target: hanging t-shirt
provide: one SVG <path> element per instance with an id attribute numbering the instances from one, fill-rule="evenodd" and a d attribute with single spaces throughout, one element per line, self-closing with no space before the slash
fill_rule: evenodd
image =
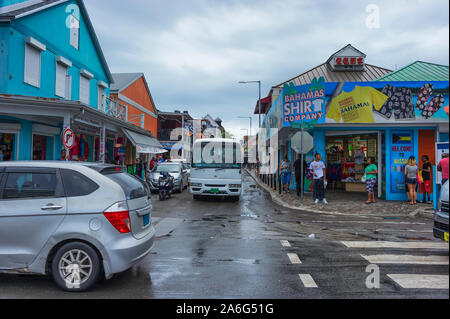
<path id="1" fill-rule="evenodd" d="M 333 99 L 329 110 L 326 117 L 332 119 L 338 123 L 342 121 L 345 123 L 374 123 L 373 108 L 378 111 L 389 97 L 374 88 L 370 87 L 365 87 L 355 86 L 354 90 L 350 92 L 343 91 L 340 95 Z"/>

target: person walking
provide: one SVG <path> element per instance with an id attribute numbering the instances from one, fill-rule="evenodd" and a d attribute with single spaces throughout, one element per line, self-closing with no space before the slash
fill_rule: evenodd
<path id="1" fill-rule="evenodd" d="M 419 170 L 414 156 L 410 156 L 409 158 L 404 172 L 406 176 L 407 180 L 407 185 L 409 193 L 410 205 L 415 205 L 417 200 L 417 194 L 416 187 L 418 183 L 417 177 L 418 171 Z"/>
<path id="2" fill-rule="evenodd" d="M 281 173 L 283 188 L 284 192 L 285 192 L 289 193 L 289 189 L 291 177 L 290 164 L 290 163 L 287 157 L 285 157 L 283 161 L 281 163 L 280 169 Z"/>
<path id="3" fill-rule="evenodd" d="M 311 163 L 309 168 L 313 176 L 313 196 L 314 202 L 316 205 L 319 201 L 323 201 L 324 205 L 328 203 L 326 200 L 324 192 L 324 184 L 326 180 L 326 167 L 324 163 L 321 159 L 321 155 L 317 152 L 315 155 L 315 160 Z"/>
<path id="4" fill-rule="evenodd" d="M 156 163 L 156 161 L 155 157 L 152 157 L 151 162 L 150 160 L 150 165 L 149 167 L 151 171 L 154 167 Z"/>
<path id="5" fill-rule="evenodd" d="M 437 170 L 441 172 L 442 176 L 441 185 L 444 185 L 445 183 L 449 178 L 449 155 L 448 153 L 444 153 L 443 155 L 442 153 L 442 158 L 438 164 Z"/>
<path id="6" fill-rule="evenodd" d="M 307 168 L 307 164 L 305 160 L 303 160 L 303 170 L 302 172 L 301 163 L 301 154 L 297 154 L 297 159 L 294 163 L 294 169 L 296 182 L 297 188 L 297 194 L 299 197 L 301 193 L 304 193 L 304 185 L 302 185 L 302 174 L 303 176 L 303 181 L 304 183 L 304 178 L 306 175 Z"/>
<path id="7" fill-rule="evenodd" d="M 365 169 L 366 186 L 366 190 L 368 193 L 368 199 L 365 204 L 368 204 L 375 203 L 375 195 L 374 188 L 377 180 L 377 176 L 378 172 L 374 157 L 369 157 L 368 160 L 368 165 Z"/>
<path id="8" fill-rule="evenodd" d="M 422 166 L 423 189 L 423 199 L 422 203 L 426 203 L 431 204 L 431 171 L 432 167 L 430 162 L 429 161 L 429 156 L 427 155 L 423 155 L 422 158 L 423 165 Z"/>

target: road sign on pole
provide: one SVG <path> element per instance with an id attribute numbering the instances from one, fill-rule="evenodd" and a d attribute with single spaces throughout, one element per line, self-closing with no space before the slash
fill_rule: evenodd
<path id="1" fill-rule="evenodd" d="M 313 147 L 314 145 L 314 140 L 312 136 L 307 132 L 302 130 L 301 132 L 297 132 L 291 139 L 291 146 L 297 153 L 304 154 L 308 153 Z"/>

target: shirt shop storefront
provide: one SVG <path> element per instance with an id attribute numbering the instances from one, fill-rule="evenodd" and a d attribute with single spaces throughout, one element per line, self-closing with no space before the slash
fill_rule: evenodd
<path id="1" fill-rule="evenodd" d="M 390 200 L 402 200 L 407 199 L 404 170 L 407 161 L 410 156 L 415 156 L 418 166 L 422 166 L 422 156 L 426 154 L 435 167 L 436 142 L 448 135 L 449 116 L 444 107 L 449 103 L 449 81 L 429 82 L 336 82 L 326 83 L 323 78 L 313 79 L 311 84 L 297 86 L 286 84 L 278 96 L 274 96 L 273 112 L 279 116 L 269 115 L 268 122 L 278 122 L 282 127 L 279 138 L 281 145 L 280 159 L 286 156 L 293 162 L 297 155 L 291 147 L 290 138 L 302 127 L 314 137 L 314 147 L 305 157 L 308 166 L 312 162 L 315 153 L 320 153 L 325 163 L 329 191 L 366 192 L 365 184 L 361 181 L 369 158 L 374 158 L 379 171 L 375 192 L 380 197 Z M 305 190 L 312 189 L 312 176 L 308 173 L 305 179 Z M 431 181 L 435 180 L 435 174 L 431 173 Z M 291 187 L 296 187 L 293 179 Z"/>
<path id="2" fill-rule="evenodd" d="M 111 116 L 78 102 L 58 100 L 38 99 L 19 97 L 8 97 L 0 96 L 0 160 L 55 160 L 60 159 L 61 149 L 66 148 L 70 160 L 112 163 L 119 156 L 122 164 L 126 164 L 127 150 L 129 145 L 129 153 L 136 156 L 136 146 L 143 152 L 148 152 L 143 148 L 162 149 L 162 147 L 154 137 L 147 131 L 132 124 Z M 63 145 L 63 133 L 68 131 L 73 139 L 69 147 Z M 134 139 L 130 140 L 129 135 L 133 135 Z M 135 142 L 139 138 L 139 143 Z"/>

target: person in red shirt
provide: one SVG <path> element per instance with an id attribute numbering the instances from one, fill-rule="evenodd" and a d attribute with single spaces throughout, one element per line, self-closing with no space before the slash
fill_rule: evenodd
<path id="1" fill-rule="evenodd" d="M 441 185 L 443 185 L 449 178 L 449 155 L 448 153 L 444 153 L 442 156 L 442 158 L 438 164 L 437 170 L 441 172 L 442 174 L 442 178 Z"/>

